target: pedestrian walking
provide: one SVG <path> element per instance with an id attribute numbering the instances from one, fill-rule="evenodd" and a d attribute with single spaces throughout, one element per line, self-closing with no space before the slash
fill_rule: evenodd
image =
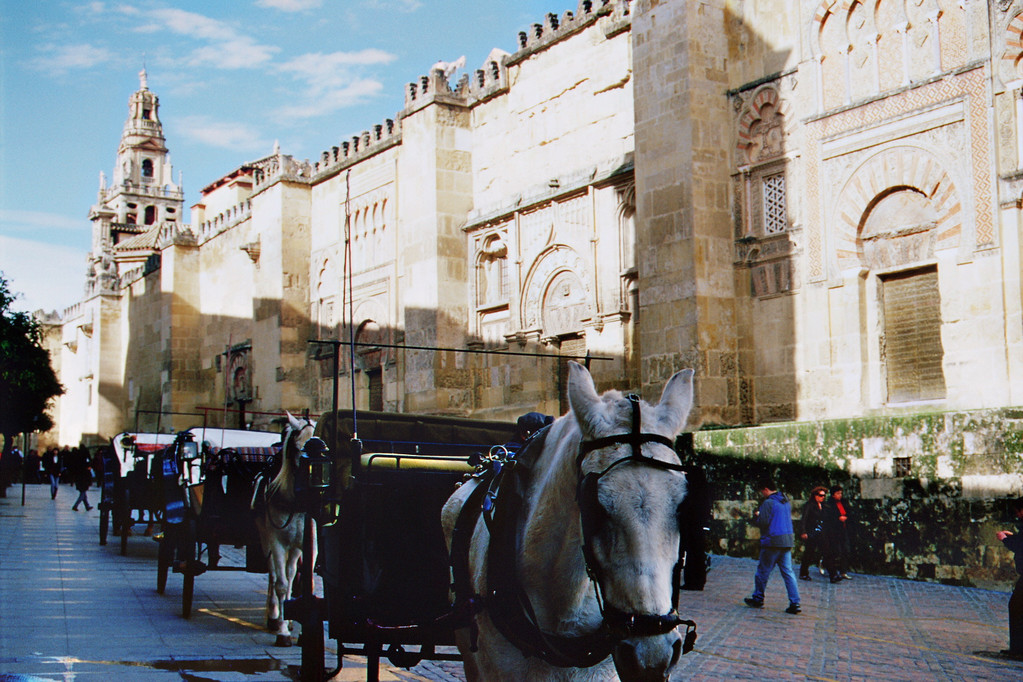
<path id="1" fill-rule="evenodd" d="M 811 566 L 815 566 L 822 557 L 825 550 L 826 542 L 824 527 L 824 504 L 827 494 L 827 489 L 822 486 L 816 486 L 811 491 L 810 497 L 804 505 L 800 536 L 803 542 L 803 553 L 799 576 L 801 580 L 810 581 L 811 579 L 809 571 Z"/>
<path id="2" fill-rule="evenodd" d="M 74 511 L 78 510 L 79 505 L 84 503 L 86 510 L 90 511 L 92 508 L 88 501 L 87 492 L 93 481 L 93 476 L 87 449 L 83 448 L 78 448 L 72 452 L 71 476 L 75 487 L 79 492 L 79 495 L 72 507 Z"/>
<path id="3" fill-rule="evenodd" d="M 1013 508 L 1016 521 L 1016 531 L 998 531 L 996 536 L 1008 549 L 1014 553 L 1015 565 L 1019 577 L 1008 602 L 1009 626 L 1009 648 L 1000 652 L 1003 655 L 1018 660 L 1023 660 L 1023 497 L 1014 501 Z"/>
<path id="4" fill-rule="evenodd" d="M 792 565 L 791 552 L 794 542 L 794 533 L 791 515 L 791 506 L 787 497 L 777 490 L 777 485 L 772 478 L 763 478 L 757 482 L 757 489 L 764 499 L 755 514 L 755 521 L 761 532 L 759 560 L 755 575 L 754 593 L 743 601 L 752 608 L 763 608 L 767 583 L 774 566 L 778 567 L 785 585 L 790 605 L 785 609 L 786 613 L 797 614 L 801 612 L 800 599 L 796 578 Z"/>
<path id="5" fill-rule="evenodd" d="M 28 454 L 24 462 L 24 479 L 26 483 L 35 484 L 42 482 L 42 459 L 39 453 L 36 449 L 30 449 Z"/>
<path id="6" fill-rule="evenodd" d="M 848 562 L 850 551 L 849 533 L 850 519 L 850 506 L 848 500 L 844 499 L 842 486 L 834 485 L 829 490 L 830 496 L 825 506 L 824 512 L 825 548 L 825 563 L 832 583 L 837 583 L 843 580 L 850 580 L 848 573 Z"/>
<path id="7" fill-rule="evenodd" d="M 49 480 L 51 493 L 51 499 L 55 499 L 59 488 L 60 479 L 63 468 L 63 461 L 59 451 L 55 448 L 50 448 L 46 453 L 44 460 L 44 470 Z"/>

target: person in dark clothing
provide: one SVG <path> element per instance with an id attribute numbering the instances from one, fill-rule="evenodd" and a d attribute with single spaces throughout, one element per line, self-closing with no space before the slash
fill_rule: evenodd
<path id="1" fill-rule="evenodd" d="M 763 608 L 766 585 L 772 570 L 777 565 L 783 577 L 790 605 L 784 610 L 792 615 L 800 613 L 800 599 L 796 578 L 792 568 L 791 557 L 791 550 L 794 543 L 794 534 L 791 516 L 791 506 L 787 497 L 777 491 L 777 486 L 772 478 L 764 478 L 757 482 L 757 489 L 765 499 L 755 514 L 755 521 L 761 532 L 759 561 L 755 575 L 755 587 L 752 595 L 744 600 L 747 605 L 753 608 Z"/>
<path id="2" fill-rule="evenodd" d="M 72 451 L 71 460 L 69 467 L 73 483 L 79 492 L 79 496 L 72 506 L 73 511 L 77 511 L 79 505 L 84 503 L 87 511 L 92 509 L 87 497 L 87 492 L 93 481 L 93 476 L 89 458 L 88 451 L 84 448 L 79 448 Z"/>
<path id="3" fill-rule="evenodd" d="M 810 567 L 815 566 L 822 557 L 826 544 L 824 529 L 824 502 L 828 491 L 822 486 L 816 486 L 811 490 L 811 494 L 804 506 L 801 527 L 800 537 L 803 542 L 804 548 L 799 578 L 807 581 L 811 580 L 809 572 Z"/>
<path id="4" fill-rule="evenodd" d="M 44 459 L 43 466 L 50 483 L 51 499 L 55 499 L 59 487 L 60 477 L 63 470 L 63 459 L 61 456 L 60 451 L 55 448 L 50 448 L 47 452 Z"/>
<path id="5" fill-rule="evenodd" d="M 1016 500 L 1013 505 L 1013 509 L 1016 520 L 1016 531 L 998 531 L 997 537 L 1014 555 L 1016 572 L 1021 576 L 1016 583 L 1008 603 L 1009 623 L 1009 649 L 999 652 L 1003 655 L 1016 660 L 1023 660 L 1023 498 Z"/>
<path id="6" fill-rule="evenodd" d="M 702 467 L 687 464 L 684 468 L 687 479 L 688 492 L 679 510 L 680 548 L 683 570 L 683 581 L 681 589 L 696 591 L 703 590 L 706 582 L 708 566 L 706 556 L 706 535 L 709 529 L 712 512 L 712 498 L 710 486 Z"/>
<path id="7" fill-rule="evenodd" d="M 519 417 L 516 422 L 517 428 L 517 433 L 514 440 L 508 442 L 503 445 L 512 455 L 518 452 L 527 441 L 538 431 L 554 421 L 554 417 L 536 412 L 529 412 Z"/>
<path id="8" fill-rule="evenodd" d="M 841 486 L 835 485 L 830 488 L 830 497 L 824 507 L 825 555 L 825 564 L 832 583 L 837 583 L 843 580 L 850 580 L 848 573 L 848 559 L 850 551 L 849 532 L 850 507 L 848 501 L 843 498 L 843 491 Z"/>
<path id="9" fill-rule="evenodd" d="M 42 482 L 40 472 L 42 461 L 37 449 L 30 449 L 28 454 L 24 462 L 24 479 L 26 483 L 35 484 Z"/>

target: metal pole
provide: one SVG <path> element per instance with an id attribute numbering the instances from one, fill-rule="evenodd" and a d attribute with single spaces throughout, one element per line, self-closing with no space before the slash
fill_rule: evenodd
<path id="1" fill-rule="evenodd" d="M 320 601 L 314 594 L 314 567 L 311 560 L 314 555 L 313 543 L 315 515 L 309 508 L 305 515 L 303 546 L 304 564 L 302 574 L 304 607 L 302 611 L 304 618 L 302 622 L 302 636 L 301 677 L 302 682 L 322 682 L 324 674 L 324 652 L 323 621 L 320 608 Z"/>
<path id="2" fill-rule="evenodd" d="M 333 420 L 332 441 L 330 445 L 332 456 L 337 458 L 338 438 L 338 432 L 340 427 L 339 410 L 339 380 L 340 358 L 340 344 L 334 344 L 332 348 L 333 352 L 333 371 L 332 394 L 332 408 Z"/>

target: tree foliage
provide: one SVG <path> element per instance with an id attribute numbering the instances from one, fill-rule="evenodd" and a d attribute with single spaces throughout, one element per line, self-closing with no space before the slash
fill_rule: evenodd
<path id="1" fill-rule="evenodd" d="M 0 432 L 4 437 L 4 453 L 9 452 L 14 436 L 20 433 L 49 430 L 54 424 L 46 412 L 50 399 L 65 393 L 50 363 L 49 353 L 42 345 L 42 334 L 38 322 L 28 313 L 12 311 L 11 306 L 18 295 L 11 293 L 8 280 L 0 272 Z"/>

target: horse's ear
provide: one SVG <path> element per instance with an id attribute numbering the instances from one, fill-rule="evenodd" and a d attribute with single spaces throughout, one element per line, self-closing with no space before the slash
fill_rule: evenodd
<path id="1" fill-rule="evenodd" d="M 659 419 L 677 435 L 685 427 L 693 402 L 693 383 L 694 369 L 685 369 L 676 373 L 669 379 L 664 388 L 658 406 Z"/>
<path id="2" fill-rule="evenodd" d="M 589 431 L 588 425 L 599 419 L 599 410 L 603 404 L 596 391 L 592 376 L 581 364 L 573 361 L 568 361 L 569 373 L 567 390 L 569 403 L 579 425 L 584 432 Z"/>
<path id="3" fill-rule="evenodd" d="M 293 430 L 299 430 L 302 428 L 302 424 L 289 412 L 285 411 L 288 418 L 288 421 Z"/>

